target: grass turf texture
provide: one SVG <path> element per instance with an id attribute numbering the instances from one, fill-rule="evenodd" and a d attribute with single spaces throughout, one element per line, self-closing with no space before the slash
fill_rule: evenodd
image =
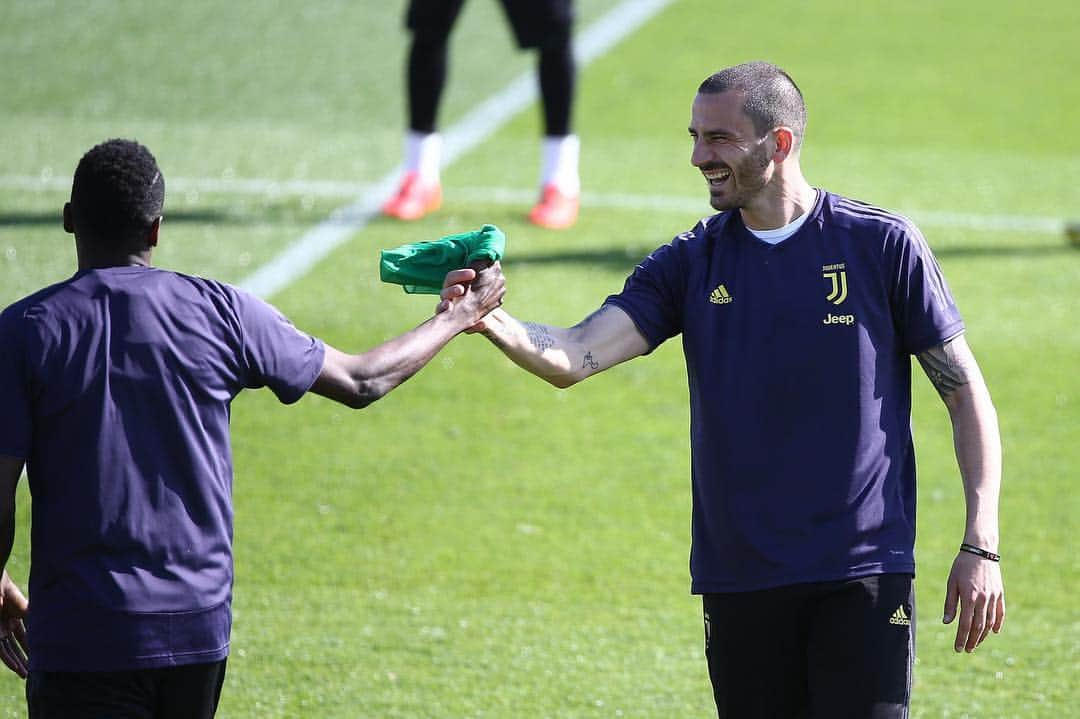
<path id="1" fill-rule="evenodd" d="M 688 596 L 689 482 L 685 375 L 677 342 L 565 392 L 522 374 L 479 338 L 460 338 L 428 368 L 389 398 L 358 414 L 312 397 L 284 409 L 267 393 L 246 393 L 234 405 L 237 579 L 233 647 L 221 717 L 422 717 L 431 716 L 660 717 L 713 715 L 703 658 L 699 602 Z M 702 179 L 689 167 L 685 125 L 695 84 L 717 67 L 749 59 L 770 58 L 790 70 L 809 98 L 810 124 L 803 165 L 812 183 L 887 206 L 915 210 L 1066 217 L 1080 215 L 1080 138 L 1061 129 L 1080 125 L 1080 90 L 1067 70 L 1080 60 L 1072 35 L 1080 10 L 1065 1 L 1036 5 L 947 3 L 781 3 L 720 9 L 706 0 L 681 0 L 583 73 L 577 110 L 585 190 L 699 197 L 708 213 Z M 287 11 L 259 3 L 105 2 L 73 5 L 10 2 L 0 13 L 0 175 L 69 175 L 83 150 L 109 136 L 136 136 L 155 150 L 167 176 L 375 181 L 399 161 L 404 43 L 398 4 L 315 2 Z M 1001 519 L 1009 617 L 1005 631 L 967 658 L 952 655 L 953 628 L 939 625 L 943 581 L 962 534 L 963 510 L 946 412 L 917 370 L 914 422 L 919 466 L 919 631 L 912 717 L 1061 717 L 1076 705 L 1075 671 L 1080 634 L 1071 592 L 1080 578 L 1075 556 L 1080 338 L 1076 325 L 1080 255 L 1052 234 L 924 227 L 958 299 L 1000 414 L 1006 459 Z M 642 255 L 695 222 L 691 214 L 585 208 L 574 231 L 550 234 L 523 223 L 525 208 L 453 198 L 454 187 L 534 187 L 537 169 L 538 112 L 527 112 L 445 173 L 445 210 L 412 226 L 379 220 L 273 301 L 300 326 L 347 350 L 365 349 L 423 320 L 432 303 L 377 282 L 377 249 L 496 222 L 508 235 L 509 310 L 523 318 L 570 325 L 594 309 Z M 322 197 L 169 193 L 159 265 L 237 281 L 341 204 Z M 75 257 L 57 217 L 65 193 L 0 188 L 0 306 L 71 273 Z M 516 52 L 496 4 L 473 1 L 457 27 L 443 118 L 448 123 L 532 64 Z M 26 579 L 29 500 L 23 485 L 13 576 Z M 0 716 L 23 716 L 20 681 L 0 675 Z M 581 2 L 584 26 L 615 0 Z"/>

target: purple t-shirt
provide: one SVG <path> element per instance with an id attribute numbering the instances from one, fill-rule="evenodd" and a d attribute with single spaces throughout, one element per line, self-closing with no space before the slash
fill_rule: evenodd
<path id="1" fill-rule="evenodd" d="M 311 386 L 323 367 L 324 344 L 300 332 L 264 301 L 225 284 L 153 268 L 118 267 L 85 271 L 9 306 L 0 316 L 0 454 L 26 459 L 32 502 L 29 638 L 31 669 L 49 671 L 110 671 L 216 661 L 228 655 L 232 569 L 232 462 L 229 435 L 230 402 L 243 388 L 269 387 L 284 404 L 297 401 Z"/>
<path id="2" fill-rule="evenodd" d="M 915 465 L 910 422 L 910 357 L 963 332 L 962 320 L 935 260 L 918 230 L 905 218 L 823 191 L 802 228 L 777 246 L 758 240 L 746 229 L 737 210 L 712 216 L 647 257 L 628 279 L 622 292 L 606 301 L 626 311 L 652 347 L 681 332 L 688 375 L 691 410 L 693 512 L 691 561 L 692 589 L 695 593 L 735 592 L 893 572 L 914 573 Z"/>

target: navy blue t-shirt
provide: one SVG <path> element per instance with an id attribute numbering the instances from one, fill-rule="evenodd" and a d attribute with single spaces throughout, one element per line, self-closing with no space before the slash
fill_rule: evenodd
<path id="1" fill-rule="evenodd" d="M 918 230 L 903 217 L 821 190 L 805 223 L 794 235 L 774 246 L 759 240 L 746 229 L 737 210 L 712 216 L 647 257 L 628 279 L 622 292 L 606 300 L 629 314 L 652 348 L 681 332 L 687 368 L 691 409 L 693 511 L 691 561 L 692 591 L 699 593 L 735 592 L 893 572 L 914 573 L 915 463 L 910 423 L 910 357 L 963 332 L 964 325 L 935 259 Z"/>
<path id="2" fill-rule="evenodd" d="M 230 402 L 244 388 L 270 387 L 283 403 L 295 402 L 309 389 L 323 367 L 324 344 L 299 331 L 263 300 L 221 283 L 147 267 L 117 267 L 81 272 L 10 306 L 0 316 L 0 454 L 26 459 L 32 502 L 32 523 L 28 629 L 30 668 L 41 671 L 111 671 L 215 661 L 227 656 L 231 621 L 232 551 L 232 461 L 229 437 Z"/>

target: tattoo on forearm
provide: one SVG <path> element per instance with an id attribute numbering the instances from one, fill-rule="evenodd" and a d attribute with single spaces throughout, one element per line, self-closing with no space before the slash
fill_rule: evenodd
<path id="1" fill-rule="evenodd" d="M 595 370 L 599 368 L 599 364 L 595 361 L 591 352 L 586 352 L 583 361 L 582 368 L 590 368 Z"/>
<path id="2" fill-rule="evenodd" d="M 916 356 L 931 382 L 942 397 L 946 397 L 959 388 L 971 382 L 970 368 L 966 364 L 963 357 L 952 345 L 952 340 L 926 351 Z"/>
<path id="3" fill-rule="evenodd" d="M 555 342 L 548 331 L 548 328 L 542 325 L 534 323 L 527 322 L 522 324 L 526 330 L 529 342 L 541 353 L 545 350 L 554 346 Z"/>

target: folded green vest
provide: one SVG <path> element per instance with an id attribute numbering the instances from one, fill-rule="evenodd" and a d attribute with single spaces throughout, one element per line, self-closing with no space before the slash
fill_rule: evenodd
<path id="1" fill-rule="evenodd" d="M 437 240 L 412 243 L 381 252 L 380 277 L 382 281 L 402 285 L 406 293 L 439 294 L 446 274 L 453 270 L 463 268 L 475 261 L 485 259 L 497 261 L 502 258 L 505 248 L 505 235 L 495 225 L 485 224 L 480 230 L 445 236 Z"/>

